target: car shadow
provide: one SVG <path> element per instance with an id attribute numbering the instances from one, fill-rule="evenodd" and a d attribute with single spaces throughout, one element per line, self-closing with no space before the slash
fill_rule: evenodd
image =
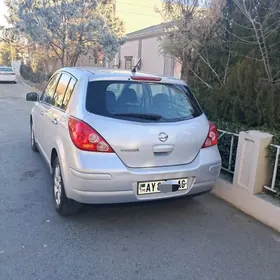
<path id="1" fill-rule="evenodd" d="M 118 204 L 84 205 L 80 212 L 74 216 L 68 218 L 72 222 L 87 226 L 92 223 L 97 224 L 102 228 L 108 226 L 108 224 L 112 227 L 116 226 L 119 227 L 135 227 L 139 229 L 143 226 L 146 227 L 146 223 L 153 224 L 153 225 L 163 223 L 170 222 L 170 224 L 174 223 L 178 223 L 178 219 L 184 220 L 189 217 L 189 218 L 194 219 L 194 217 L 203 216 L 207 215 L 207 211 L 203 205 L 200 198 L 184 197 L 144 202 Z"/>
<path id="2" fill-rule="evenodd" d="M 0 80 L 0 84 L 16 84 L 17 82 L 1 81 Z"/>

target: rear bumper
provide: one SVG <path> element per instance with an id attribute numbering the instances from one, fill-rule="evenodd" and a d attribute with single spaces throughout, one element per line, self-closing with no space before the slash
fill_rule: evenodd
<path id="1" fill-rule="evenodd" d="M 151 194 L 143 196 L 137 196 L 135 189 L 128 191 L 122 191 L 100 192 L 87 192 L 74 189 L 71 190 L 71 198 L 79 202 L 87 204 L 106 204 L 125 203 L 134 202 L 149 201 L 154 200 L 175 198 L 176 197 L 192 195 L 207 192 L 212 190 L 215 181 L 207 182 L 195 184 L 192 187 L 190 191 L 180 191 L 172 193 L 166 194 Z"/>
<path id="2" fill-rule="evenodd" d="M 196 158 L 192 163 L 185 165 L 150 168 L 127 168 L 115 154 L 101 155 L 96 154 L 96 160 L 87 161 L 80 153 L 81 159 L 74 161 L 76 165 L 71 167 L 63 166 L 63 174 L 66 194 L 70 198 L 82 203 L 96 204 L 117 203 L 144 201 L 164 199 L 181 196 L 197 194 L 211 190 L 220 172 L 221 164 L 220 154 L 217 147 L 202 149 Z M 161 193 L 142 195 L 137 195 L 137 182 L 175 179 L 185 178 L 189 178 L 187 190 L 168 193 Z M 103 160 L 105 155 L 108 160 Z M 102 156 L 102 161 L 99 157 Z"/>
<path id="3" fill-rule="evenodd" d="M 5 76 L 7 75 L 3 76 L 5 75 L 0 75 L 0 82 L 15 82 L 17 80 L 15 75 L 9 75 Z"/>

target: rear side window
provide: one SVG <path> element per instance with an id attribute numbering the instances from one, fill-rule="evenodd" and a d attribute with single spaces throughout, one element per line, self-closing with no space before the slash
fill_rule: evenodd
<path id="1" fill-rule="evenodd" d="M 68 75 L 64 73 L 63 73 L 60 78 L 58 84 L 53 98 L 54 100 L 54 106 L 59 107 L 61 107 L 65 93 L 69 83 L 71 77 Z"/>
<path id="2" fill-rule="evenodd" d="M 66 91 L 61 107 L 62 109 L 66 109 L 70 99 L 76 83 L 76 79 L 72 78 L 71 79 L 66 90 Z"/>
<path id="3" fill-rule="evenodd" d="M 60 74 L 55 74 L 50 80 L 42 96 L 43 103 L 44 102 L 45 102 L 49 104 L 54 105 L 54 99 L 53 99 L 55 91 L 56 91 L 57 84 L 60 77 Z"/>
<path id="4" fill-rule="evenodd" d="M 0 67 L 0 72 L 13 72 L 12 68 L 6 67 Z"/>
<path id="5" fill-rule="evenodd" d="M 138 121 L 146 121 L 171 122 L 180 121 L 196 117 L 202 114 L 201 110 L 195 99 L 189 89 L 180 85 L 170 84 L 166 84 L 134 82 L 102 81 L 96 81 L 94 82 L 89 82 L 87 91 L 86 104 L 86 109 L 91 113 L 103 116 Z"/>

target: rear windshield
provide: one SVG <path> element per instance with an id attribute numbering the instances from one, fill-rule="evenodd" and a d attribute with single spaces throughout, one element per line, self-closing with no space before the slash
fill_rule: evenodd
<path id="1" fill-rule="evenodd" d="M 201 110 L 195 99 L 190 91 L 187 87 L 181 85 L 169 84 L 150 83 L 115 81 L 96 81 L 94 82 L 89 82 L 87 91 L 86 104 L 86 109 L 90 112 L 98 115 L 115 118 L 148 122 L 154 121 L 161 122 L 172 122 L 190 119 L 198 116 L 202 114 Z"/>
<path id="2" fill-rule="evenodd" d="M 6 67 L 0 67 L 0 72 L 12 72 L 14 71 L 10 68 Z"/>

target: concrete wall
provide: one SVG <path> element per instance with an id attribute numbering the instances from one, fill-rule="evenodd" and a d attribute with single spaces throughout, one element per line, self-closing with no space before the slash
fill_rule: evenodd
<path id="1" fill-rule="evenodd" d="M 212 191 L 213 194 L 225 200 L 249 215 L 280 232 L 280 206 L 279 202 L 264 193 L 264 187 L 270 185 L 272 174 L 271 165 L 267 156 L 268 152 L 267 147 L 272 141 L 273 136 L 270 134 L 257 131 L 247 131 L 239 133 L 234 175 L 233 180 L 233 184 L 220 178 L 217 182 Z"/>
<path id="2" fill-rule="evenodd" d="M 12 61 L 11 64 L 12 68 L 14 72 L 17 76 L 20 76 L 20 71 L 21 61 Z"/>
<path id="3" fill-rule="evenodd" d="M 280 209 L 279 204 L 276 200 L 272 198 L 270 199 L 265 196 L 259 195 L 254 195 L 246 190 L 245 188 L 239 187 L 224 180 L 219 179 L 216 184 L 212 191 L 212 194 L 228 202 L 245 213 L 251 216 L 265 224 L 270 227 L 280 232 Z"/>
<path id="4" fill-rule="evenodd" d="M 249 192 L 253 194 L 261 193 L 263 190 L 263 186 L 267 185 L 270 183 L 272 171 L 271 170 L 271 165 L 268 158 L 268 152 L 267 147 L 271 144 L 273 136 L 271 134 L 258 131 L 248 131 L 244 132 L 240 132 L 239 134 L 237 151 L 235 167 L 235 171 L 233 181 L 234 185 L 245 189 Z"/>

